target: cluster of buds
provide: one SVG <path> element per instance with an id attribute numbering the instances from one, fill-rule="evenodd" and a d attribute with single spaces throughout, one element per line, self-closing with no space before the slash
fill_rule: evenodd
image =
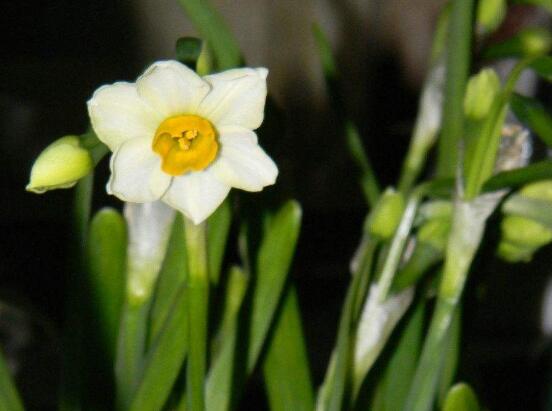
<path id="1" fill-rule="evenodd" d="M 503 207 L 504 216 L 501 223 L 501 238 L 497 252 L 500 257 L 505 260 L 511 262 L 527 262 L 531 260 L 534 253 L 552 241 L 552 228 L 532 218 L 510 211 L 507 206 Z M 543 202 L 548 207 L 552 207 L 552 180 L 545 180 L 527 185 L 519 191 L 519 195 L 523 198 Z"/>

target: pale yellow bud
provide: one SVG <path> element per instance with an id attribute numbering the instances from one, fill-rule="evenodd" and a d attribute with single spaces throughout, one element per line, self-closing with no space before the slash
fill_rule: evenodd
<path id="1" fill-rule="evenodd" d="M 493 69 L 488 68 L 482 70 L 477 74 L 471 77 L 468 83 L 464 100 L 464 111 L 466 116 L 474 120 L 482 120 L 488 113 L 492 104 L 500 89 L 500 81 L 497 74 Z"/>
<path id="2" fill-rule="evenodd" d="M 44 149 L 35 161 L 31 171 L 30 180 L 25 190 L 40 194 L 55 189 L 68 188 L 74 186 L 78 180 L 85 176 L 93 169 L 94 165 L 90 152 L 80 145 L 80 141 L 78 136 L 68 135 L 57 140 Z"/>

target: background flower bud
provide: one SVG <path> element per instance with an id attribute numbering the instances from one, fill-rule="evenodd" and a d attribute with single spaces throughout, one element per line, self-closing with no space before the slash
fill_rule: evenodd
<path id="1" fill-rule="evenodd" d="M 506 214 L 501 223 L 501 232 L 502 236 L 497 251 L 498 256 L 507 261 L 511 262 L 530 261 L 534 253 L 540 248 L 552 241 L 552 230 L 539 222 L 527 217 L 514 214 Z M 543 180 L 526 186 L 520 190 L 519 194 L 525 197 L 550 202 L 550 207 L 552 207 L 552 180 Z"/>
<path id="2" fill-rule="evenodd" d="M 482 120 L 488 113 L 492 104 L 500 89 L 500 81 L 496 73 L 493 69 L 487 68 L 482 70 L 477 74 L 471 77 L 468 83 L 464 100 L 464 111 L 467 117 L 476 120 Z"/>
<path id="3" fill-rule="evenodd" d="M 534 28 L 529 28 L 523 31 L 519 34 L 523 54 L 529 57 L 544 55 L 548 53 L 552 47 L 552 36 L 549 31 L 538 27 L 532 27 Z"/>
<path id="4" fill-rule="evenodd" d="M 405 202 L 402 194 L 396 192 L 392 188 L 388 188 L 383 194 L 375 208 L 371 217 L 368 222 L 368 231 L 375 236 L 384 239 L 389 239 L 394 233 L 399 223 L 405 207 Z"/>
<path id="5" fill-rule="evenodd" d="M 478 4 L 477 15 L 477 28 L 483 33 L 488 33 L 493 31 L 500 26 L 506 15 L 507 7 L 505 0 L 480 0 Z"/>
<path id="6" fill-rule="evenodd" d="M 42 193 L 53 189 L 68 188 L 74 186 L 78 180 L 85 176 L 93 169 L 94 165 L 90 152 L 81 146 L 79 137 L 74 135 L 68 135 L 57 140 L 45 148 L 34 162 L 31 172 L 30 180 L 25 190 L 37 193 Z"/>

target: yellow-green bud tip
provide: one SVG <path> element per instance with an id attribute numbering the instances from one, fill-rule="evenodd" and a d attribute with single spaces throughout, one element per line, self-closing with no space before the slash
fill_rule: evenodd
<path id="1" fill-rule="evenodd" d="M 375 208 L 368 222 L 368 231 L 375 236 L 384 239 L 389 239 L 394 233 L 399 223 L 405 207 L 405 203 L 403 195 L 394 191 L 393 189 L 389 188 L 383 194 Z"/>
<path id="2" fill-rule="evenodd" d="M 477 74 L 471 77 L 468 83 L 464 100 L 464 111 L 467 117 L 476 120 L 482 120 L 488 113 L 492 104 L 500 89 L 500 81 L 496 73 L 493 69 L 487 68 L 482 70 Z"/>
<path id="3" fill-rule="evenodd" d="M 548 30 L 541 28 L 535 27 L 533 28 L 529 28 L 520 33 L 519 37 L 524 54 L 529 57 L 544 55 L 550 51 L 552 47 L 552 34 Z"/>
<path id="4" fill-rule="evenodd" d="M 81 147 L 79 137 L 72 135 L 68 135 L 55 141 L 45 148 L 35 161 L 31 171 L 30 180 L 25 190 L 36 193 L 43 193 L 47 191 L 55 189 L 68 188 L 74 186 L 78 180 L 87 175 L 94 167 L 93 161 L 89 151 Z"/>
<path id="5" fill-rule="evenodd" d="M 506 0 L 480 0 L 478 5 L 477 14 L 477 25 L 479 30 L 483 33 L 488 33 L 493 31 L 500 26 L 506 15 L 507 7 Z"/>

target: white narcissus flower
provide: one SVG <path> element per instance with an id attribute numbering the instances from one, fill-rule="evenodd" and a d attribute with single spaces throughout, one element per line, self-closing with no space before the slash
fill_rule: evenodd
<path id="1" fill-rule="evenodd" d="M 202 77 L 178 61 L 161 61 L 151 65 L 135 83 L 120 82 L 100 87 L 88 102 L 88 110 L 92 125 L 99 139 L 108 146 L 113 153 L 110 165 L 112 174 L 107 186 L 108 192 L 127 202 L 145 203 L 160 200 L 180 211 L 197 225 L 205 219 L 223 202 L 231 187 L 252 191 L 260 191 L 266 186 L 274 184 L 279 169 L 258 144 L 255 130 L 263 121 L 266 96 L 266 69 L 240 68 Z"/>

